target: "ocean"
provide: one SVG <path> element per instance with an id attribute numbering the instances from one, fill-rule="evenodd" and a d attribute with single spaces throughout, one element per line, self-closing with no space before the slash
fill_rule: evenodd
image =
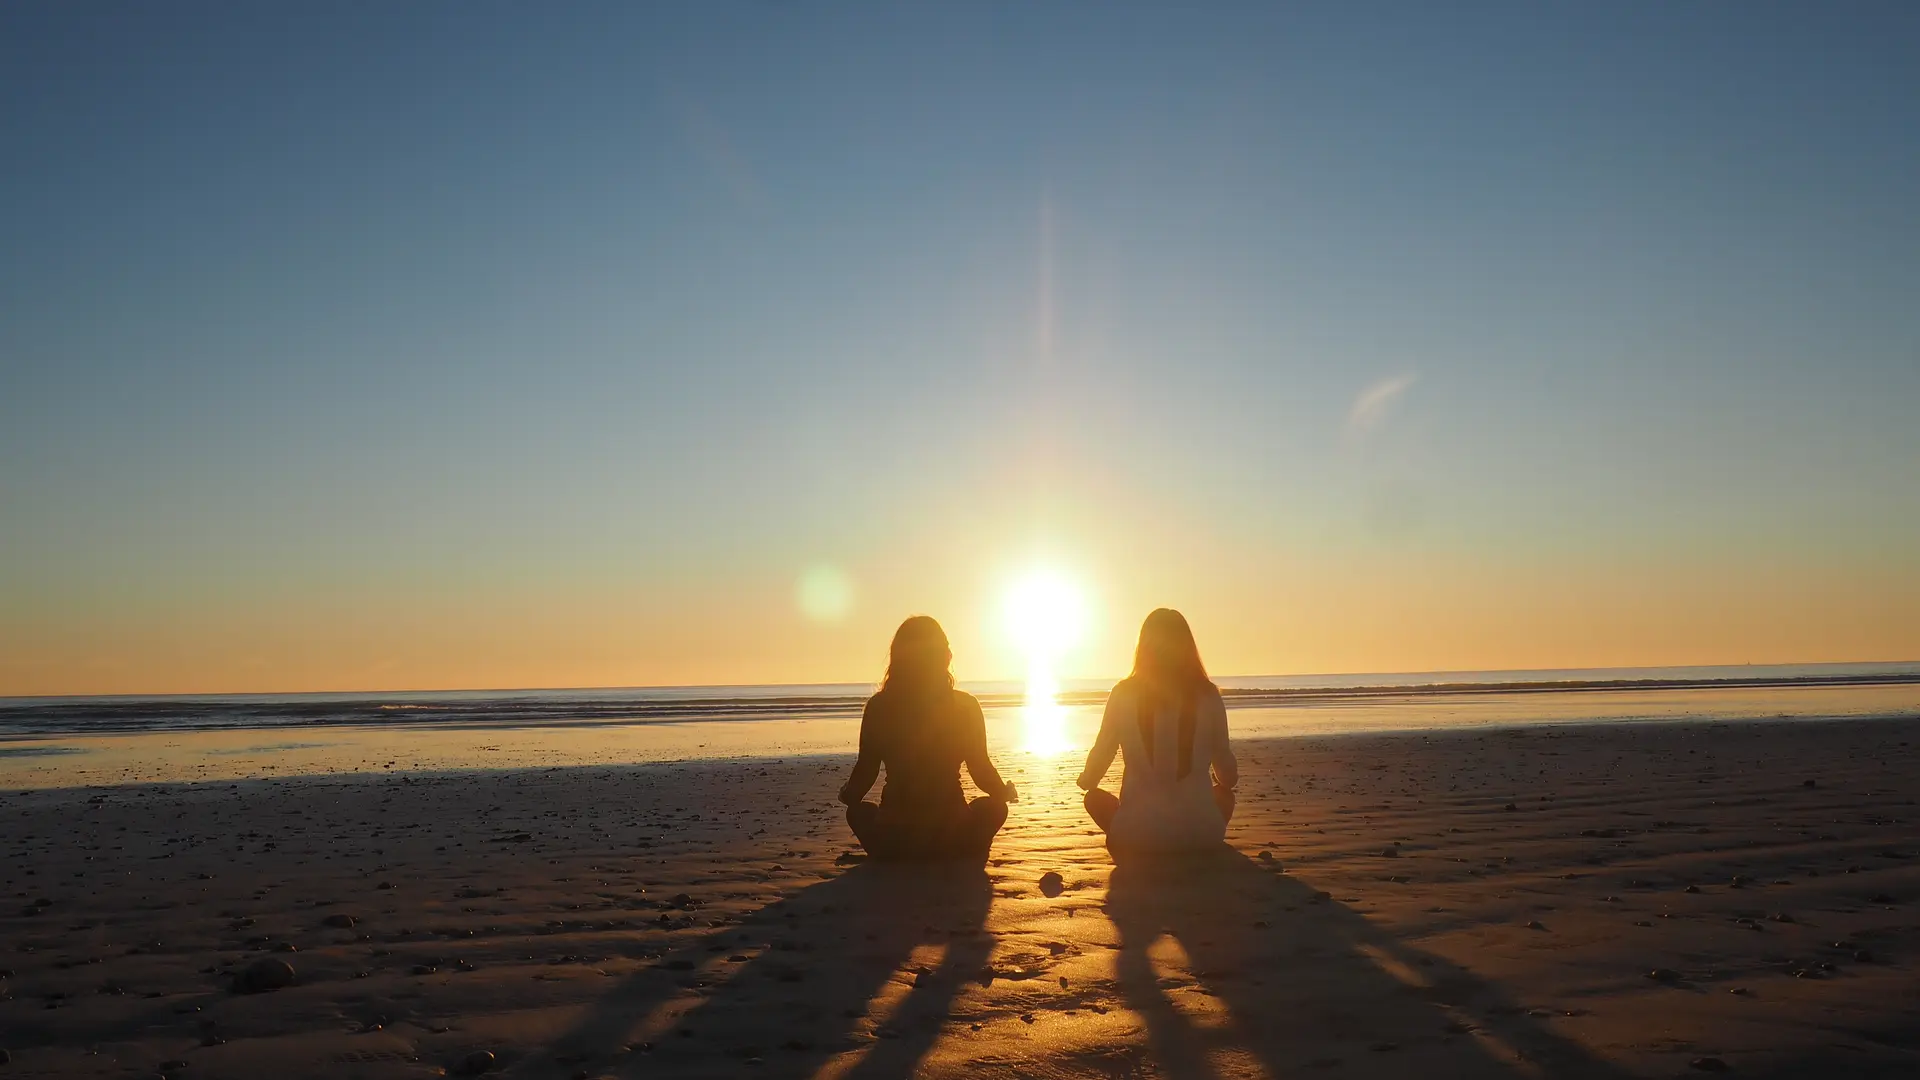
<path id="1" fill-rule="evenodd" d="M 342 727 L 520 728 L 857 717 L 872 684 L 729 686 L 0 698 L 0 738 L 38 738 L 151 732 Z M 1531 706 L 1545 718 L 1617 719 L 1620 703 L 1652 694 L 1697 694 L 1719 697 L 1739 690 L 1743 701 L 1776 690 L 1783 715 L 1805 714 L 1796 703 L 1814 701 L 1809 695 L 1783 692 L 1878 687 L 1920 687 L 1920 662 L 1906 662 L 1218 677 L 1229 708 L 1235 712 L 1438 705 L 1461 722 L 1472 722 L 1479 702 L 1505 715 Z M 1017 683 L 963 683 L 991 712 L 1025 706 L 1024 688 Z M 1111 681 L 1066 680 L 1053 704 L 1079 710 L 1102 703 Z"/>

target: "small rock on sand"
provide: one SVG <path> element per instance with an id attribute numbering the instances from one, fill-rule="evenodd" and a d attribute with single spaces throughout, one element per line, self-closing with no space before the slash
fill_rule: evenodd
<path id="1" fill-rule="evenodd" d="M 356 925 L 356 920 L 352 915 L 341 913 L 329 915 L 323 920 L 323 925 L 330 928 L 351 929 Z"/>
<path id="2" fill-rule="evenodd" d="M 473 1076 L 491 1071 L 496 1066 L 496 1056 L 489 1050 L 478 1050 L 469 1054 L 460 1061 L 455 1071 L 459 1075 Z"/>
<path id="3" fill-rule="evenodd" d="M 1061 875 L 1056 872 L 1049 871 L 1041 876 L 1039 880 L 1039 888 L 1045 897 L 1052 898 L 1059 896 L 1064 891 L 1064 881 Z"/>
<path id="4" fill-rule="evenodd" d="M 235 991 L 243 993 L 260 993 L 279 989 L 292 985 L 295 978 L 294 968 L 288 962 L 279 959 L 267 958 L 254 962 L 237 975 L 235 981 Z"/>

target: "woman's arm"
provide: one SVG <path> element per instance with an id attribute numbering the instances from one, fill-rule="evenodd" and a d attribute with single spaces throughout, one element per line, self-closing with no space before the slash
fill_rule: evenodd
<path id="1" fill-rule="evenodd" d="M 1109 694 L 1096 740 L 1089 753 L 1084 769 L 1077 781 L 1079 787 L 1084 790 L 1092 790 L 1099 785 L 1109 769 L 1118 748 L 1119 735 L 1118 700 L 1122 695 L 1117 687 Z"/>
<path id="2" fill-rule="evenodd" d="M 874 699 L 870 697 L 863 711 L 859 740 L 859 753 L 852 775 L 839 792 L 839 800 L 850 807 L 862 800 L 877 780 L 882 762 L 877 731 L 878 722 L 875 717 Z"/>
<path id="3" fill-rule="evenodd" d="M 1208 722 L 1212 730 L 1213 737 L 1211 741 L 1213 747 L 1211 765 L 1216 785 L 1229 791 L 1236 787 L 1238 779 L 1237 764 L 1230 745 L 1227 718 L 1223 700 L 1217 689 L 1209 693 L 1205 705 L 1209 713 Z"/>
<path id="4" fill-rule="evenodd" d="M 1011 803 L 1017 801 L 1017 791 L 1012 784 L 1004 781 L 991 761 L 987 746 L 983 712 L 977 700 L 970 695 L 964 695 L 967 752 L 964 759 L 969 775 L 977 788 L 990 797 Z"/>

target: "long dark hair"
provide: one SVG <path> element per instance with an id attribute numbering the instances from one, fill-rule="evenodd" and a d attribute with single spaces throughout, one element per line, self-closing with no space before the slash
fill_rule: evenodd
<path id="1" fill-rule="evenodd" d="M 888 667 L 880 689 L 881 693 L 914 695 L 952 689 L 954 680 L 950 670 L 951 652 L 947 637 L 938 622 L 930 616 L 918 615 L 907 618 L 897 629 L 890 646 Z"/>
<path id="2" fill-rule="evenodd" d="M 1202 662 L 1194 636 L 1186 619 L 1178 611 L 1168 608 L 1157 608 L 1147 616 L 1141 628 L 1130 678 L 1169 696 L 1185 697 L 1212 685 Z"/>

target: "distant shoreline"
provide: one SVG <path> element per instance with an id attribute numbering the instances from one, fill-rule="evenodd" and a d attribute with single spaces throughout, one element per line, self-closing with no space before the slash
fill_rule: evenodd
<path id="1" fill-rule="evenodd" d="M 729 687 L 559 691 L 447 692 L 0 699 L 0 738 L 173 731 L 349 726 L 441 726 L 621 724 L 856 717 L 871 687 L 833 686 L 825 693 L 806 693 L 807 687 Z M 1676 675 L 1665 677 L 1370 683 L 1312 686 L 1222 686 L 1229 709 L 1380 703 L 1431 698 L 1491 697 L 1496 695 L 1818 689 L 1920 685 L 1920 664 L 1887 664 L 1877 671 L 1804 671 L 1792 674 L 1720 675 Z M 1107 689 L 1078 689 L 1057 693 L 1055 703 L 1070 707 L 1096 706 L 1106 701 Z M 1021 692 L 981 690 L 975 691 L 985 707 L 1000 709 L 1018 707 L 1026 700 Z M 1241 677 L 1222 682 L 1259 682 L 1259 677 Z M 1403 679 L 1407 676 L 1372 676 L 1376 679 Z"/>

